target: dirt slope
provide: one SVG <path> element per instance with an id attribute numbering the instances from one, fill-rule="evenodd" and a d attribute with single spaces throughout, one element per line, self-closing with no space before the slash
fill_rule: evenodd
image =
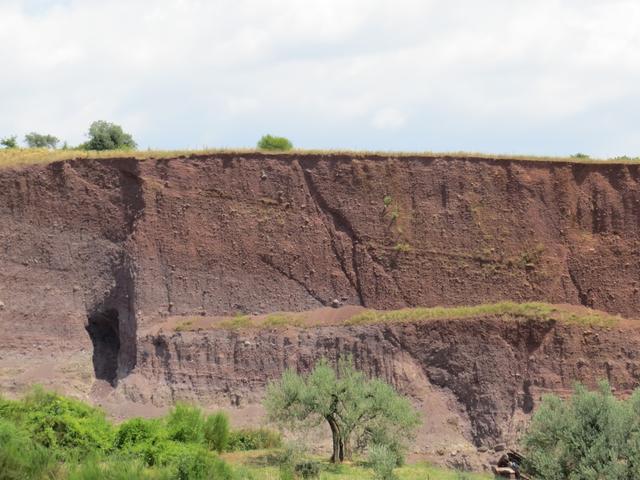
<path id="1" fill-rule="evenodd" d="M 18 391 L 28 381 L 65 377 L 78 392 L 87 393 L 86 378 L 130 384 L 130 396 L 136 396 L 134 375 L 148 375 L 157 380 L 157 398 L 168 400 L 177 392 L 201 397 L 219 394 L 220 377 L 239 361 L 212 371 L 213 352 L 196 356 L 204 362 L 188 382 L 174 362 L 183 348 L 206 352 L 199 342 L 223 342 L 222 351 L 245 352 L 232 333 L 227 339 L 189 333 L 152 349 L 155 340 L 139 339 L 138 333 L 174 315 L 211 315 L 306 310 L 337 302 L 383 309 L 412 306 L 477 304 L 507 299 L 579 304 L 635 318 L 640 310 L 640 165 L 603 165 L 460 158 L 323 155 L 289 156 L 223 153 L 200 157 L 150 160 L 120 159 L 78 160 L 0 171 L 0 388 Z M 494 378 L 489 351 L 525 369 L 528 336 L 558 342 L 540 388 L 565 388 L 582 370 L 563 364 L 589 358 L 582 333 L 553 329 L 551 336 L 543 335 L 544 327 L 509 327 L 480 322 L 476 326 L 475 344 L 463 331 L 441 324 L 434 333 L 417 327 L 322 329 L 307 339 L 305 332 L 275 333 L 264 342 L 278 346 L 247 359 L 247 374 L 267 366 L 274 375 L 293 360 L 281 360 L 291 341 L 303 359 L 331 349 L 335 343 L 358 350 L 371 368 L 385 369 L 385 349 L 395 349 L 421 376 L 424 385 L 446 388 L 470 416 L 472 438 L 501 438 L 510 432 L 505 423 L 524 384 L 518 381 L 504 391 L 484 378 Z M 609 373 L 627 387 L 635 381 L 627 364 L 615 363 Z M 402 382 L 402 373 L 385 372 L 394 382 Z M 572 344 L 578 353 L 570 355 L 559 346 Z M 615 354 L 604 345 L 599 358 Z M 487 337 L 491 350 L 476 339 Z M 148 399 L 140 386 L 139 399 Z M 229 384 L 229 392 L 243 388 Z"/>

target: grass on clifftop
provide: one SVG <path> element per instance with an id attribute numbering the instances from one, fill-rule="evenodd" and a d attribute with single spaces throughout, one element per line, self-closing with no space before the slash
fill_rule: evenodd
<path id="1" fill-rule="evenodd" d="M 262 154 L 271 156 L 332 155 L 348 155 L 355 158 L 370 157 L 396 158 L 411 157 L 446 158 L 495 159 L 574 163 L 609 164 L 625 164 L 640 163 L 640 158 L 621 157 L 608 159 L 573 157 L 562 157 L 509 154 L 492 154 L 472 152 L 432 152 L 428 151 L 418 152 L 348 150 L 296 149 L 284 152 L 273 152 L 249 148 L 205 149 L 199 150 L 123 150 L 93 151 L 62 149 L 53 150 L 42 148 L 17 148 L 13 149 L 0 149 L 0 169 L 25 165 L 45 164 L 57 161 L 79 159 L 132 158 L 141 160 L 162 158 L 193 157 L 221 154 L 237 154 L 241 155 Z"/>

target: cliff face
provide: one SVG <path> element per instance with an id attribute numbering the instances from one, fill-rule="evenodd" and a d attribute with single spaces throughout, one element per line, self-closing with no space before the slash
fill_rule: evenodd
<path id="1" fill-rule="evenodd" d="M 338 302 L 382 309 L 412 306 L 477 304 L 507 299 L 579 304 L 633 317 L 640 311 L 640 165 L 596 165 L 461 158 L 312 155 L 230 154 L 140 161 L 132 159 L 78 160 L 0 171 L 0 338 L 3 360 L 36 351 L 46 364 L 65 352 L 91 352 L 93 375 L 112 384 L 140 371 L 155 378 L 162 398 L 171 399 L 183 383 L 195 392 L 216 393 L 227 369 L 254 368 L 280 358 L 270 370 L 274 375 L 293 360 L 280 357 L 291 348 L 278 333 L 265 334 L 276 347 L 255 352 L 266 357 L 246 358 L 233 333 L 223 338 L 210 333 L 182 345 L 181 337 L 159 346 L 139 334 L 169 315 L 218 314 L 303 310 Z M 417 327 L 345 329 L 345 348 L 362 349 L 362 365 L 386 370 L 385 348 L 405 352 L 434 385 L 449 388 L 465 406 L 465 393 L 476 405 L 474 435 L 494 439 L 503 434 L 505 420 L 483 418 L 482 408 L 503 412 L 512 409 L 524 384 L 518 381 L 505 391 L 495 382 L 486 385 L 481 379 L 493 375 L 491 360 L 437 367 L 450 356 L 450 344 L 465 346 L 469 361 L 487 349 L 485 342 L 458 341 L 465 331 L 450 331 L 442 324 L 438 339 Z M 491 351 L 504 348 L 503 360 L 525 355 L 528 331 L 504 327 L 491 338 Z M 332 348 L 339 331 L 321 330 L 306 340 L 297 332 L 294 343 L 309 358 Z M 184 349 L 197 357 L 206 376 L 182 382 L 176 360 Z M 558 362 L 543 378 L 563 377 L 548 388 L 565 387 L 580 370 L 563 371 L 564 350 L 552 350 L 549 362 Z M 217 351 L 199 343 L 214 339 L 240 359 L 213 371 Z M 383 371 L 390 380 L 400 382 L 390 370 Z M 441 344 L 437 352 L 424 339 Z M 240 387 L 229 380 L 229 392 Z"/>
<path id="2" fill-rule="evenodd" d="M 137 372 L 123 385 L 127 395 L 139 401 L 165 405 L 179 399 L 219 405 L 247 406 L 261 401 L 267 381 L 279 379 L 286 368 L 308 371 L 322 356 L 335 362 L 339 356 L 351 355 L 357 367 L 372 376 L 381 377 L 414 399 L 428 417 L 439 414 L 433 412 L 434 398 L 443 393 L 448 394 L 448 412 L 460 412 L 463 419 L 458 426 L 467 428 L 469 437 L 478 445 L 515 440 L 523 423 L 546 392 L 569 393 L 576 380 L 591 385 L 597 380 L 606 379 L 621 392 L 635 388 L 640 378 L 640 358 L 637 353 L 640 331 L 636 327 L 606 328 L 587 328 L 577 325 L 512 318 L 482 318 L 476 319 L 362 326 L 330 326 L 304 329 L 296 328 L 281 329 L 160 333 L 146 336 L 140 340 Z"/>

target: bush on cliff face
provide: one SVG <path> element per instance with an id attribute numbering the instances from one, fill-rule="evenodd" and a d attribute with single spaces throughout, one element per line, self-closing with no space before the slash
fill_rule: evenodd
<path id="1" fill-rule="evenodd" d="M 259 149 L 265 150 L 280 151 L 285 151 L 293 149 L 293 144 L 287 138 L 269 135 L 264 135 L 259 141 L 257 145 Z"/>
<path id="2" fill-rule="evenodd" d="M 547 480 L 610 479 L 623 479 L 640 478 L 640 389 L 635 391 L 631 397 L 625 400 L 615 398 L 608 383 L 602 382 L 597 391 L 588 391 L 584 386 L 577 386 L 571 398 L 563 400 L 554 395 L 546 396 L 532 419 L 530 426 L 523 440 L 527 461 L 525 465 L 526 471 L 534 477 Z"/>

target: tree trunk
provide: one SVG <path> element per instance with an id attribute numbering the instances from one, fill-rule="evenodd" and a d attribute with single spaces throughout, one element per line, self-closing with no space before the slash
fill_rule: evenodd
<path id="1" fill-rule="evenodd" d="M 344 457 L 344 459 L 349 460 L 351 460 L 352 456 L 350 441 L 348 436 L 345 436 L 345 437 L 342 442 L 342 446 Z"/>
<path id="2" fill-rule="evenodd" d="M 345 457 L 345 446 L 344 441 L 341 437 L 339 440 L 339 458 L 341 463 L 344 461 Z"/>
<path id="3" fill-rule="evenodd" d="M 340 437 L 339 429 L 335 421 L 331 416 L 325 417 L 331 428 L 333 445 L 333 450 L 331 458 L 331 462 L 334 463 L 343 462 L 342 443 Z"/>

